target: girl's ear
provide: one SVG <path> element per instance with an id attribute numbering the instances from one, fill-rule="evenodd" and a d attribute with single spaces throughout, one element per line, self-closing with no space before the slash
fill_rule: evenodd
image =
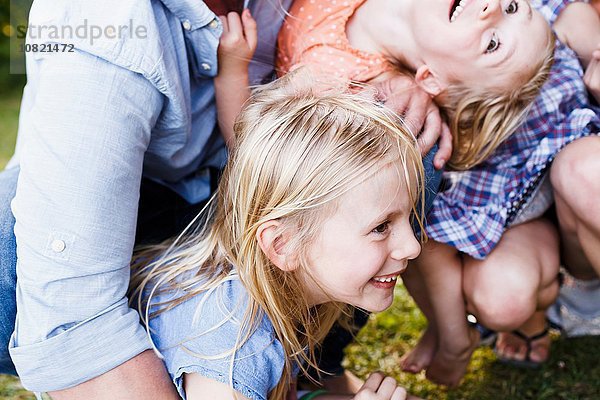
<path id="1" fill-rule="evenodd" d="M 287 248 L 287 239 L 285 234 L 281 234 L 281 222 L 277 220 L 270 220 L 260 225 L 256 233 L 256 238 L 260 247 L 269 260 L 276 266 L 285 272 L 296 270 L 296 266 L 293 262 L 293 258 Z"/>
<path id="2" fill-rule="evenodd" d="M 434 73 L 428 65 L 421 65 L 417 70 L 415 74 L 415 82 L 426 92 L 433 97 L 437 96 L 444 91 L 447 87 Z"/>

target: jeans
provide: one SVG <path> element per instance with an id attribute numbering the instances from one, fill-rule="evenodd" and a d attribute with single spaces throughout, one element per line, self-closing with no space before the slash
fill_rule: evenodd
<path id="1" fill-rule="evenodd" d="M 19 168 L 12 168 L 14 169 L 0 172 L 0 305 L 0 344 L 1 348 L 0 353 L 0 373 L 12 374 L 16 374 L 15 368 L 11 360 L 8 350 L 9 339 L 14 328 L 16 313 L 16 296 L 15 292 L 16 284 L 16 242 L 13 229 L 15 222 L 10 206 L 10 202 L 15 195 Z"/>

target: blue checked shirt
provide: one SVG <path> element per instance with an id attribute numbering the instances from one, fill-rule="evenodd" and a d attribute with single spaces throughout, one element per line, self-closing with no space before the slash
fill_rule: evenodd
<path id="1" fill-rule="evenodd" d="M 538 184 L 552 161 L 560 150 L 569 143 L 584 136 L 600 133 L 600 110 L 592 106 L 582 79 L 583 72 L 575 53 L 557 40 L 554 65 L 549 79 L 536 100 L 523 125 L 483 163 L 470 170 L 462 172 L 445 172 L 446 189 L 439 193 L 428 216 L 427 234 L 436 241 L 449 244 L 461 251 L 478 259 L 484 259 L 498 243 L 504 231 Z M 573 1 L 555 0 L 547 1 L 533 0 L 532 4 L 552 25 L 564 7 Z"/>
<path id="2" fill-rule="evenodd" d="M 217 73 L 216 51 L 222 28 L 219 19 L 200 0 L 35 0 L 30 15 L 30 26 L 50 26 L 27 41 L 32 44 L 55 43 L 72 44 L 76 51 L 63 53 L 27 53 L 28 82 L 23 95 L 16 155 L 8 167 L 20 167 L 17 193 L 12 203 L 17 241 L 17 321 L 10 345 L 10 352 L 24 386 L 36 392 L 64 389 L 93 378 L 123 363 L 149 347 L 149 341 L 135 311 L 129 308 L 125 295 L 129 280 L 129 266 L 135 232 L 140 180 L 145 176 L 172 188 L 193 204 L 209 197 L 208 167 L 222 167 L 227 157 L 222 137 L 215 131 L 216 118 L 212 79 Z M 252 1 L 249 6 L 259 23 L 259 48 L 251 67 L 251 80 L 257 84 L 272 71 L 275 37 L 289 1 Z M 90 27 L 86 39 L 82 32 L 69 38 L 52 34 L 51 27 L 77 26 L 116 27 L 92 41 Z M 134 27 L 115 39 L 119 26 Z"/>

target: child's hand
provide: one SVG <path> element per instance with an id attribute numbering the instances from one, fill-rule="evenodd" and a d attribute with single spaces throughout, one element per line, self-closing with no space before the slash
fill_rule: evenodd
<path id="1" fill-rule="evenodd" d="M 417 135 L 419 147 L 423 156 L 428 153 L 435 143 L 438 142 L 439 148 L 434 158 L 434 165 L 436 169 L 441 169 L 450 157 L 452 152 L 452 135 L 447 125 L 442 119 L 438 108 L 431 97 L 416 84 L 413 78 L 399 73 L 390 73 L 377 80 L 375 85 L 385 105 L 395 112 L 405 117 L 405 121 L 411 130 Z"/>
<path id="2" fill-rule="evenodd" d="M 587 67 L 583 79 L 586 86 L 589 91 L 599 104 L 600 102 L 600 47 L 592 53 L 592 58 Z"/>
<path id="3" fill-rule="evenodd" d="M 248 65 L 253 55 L 257 45 L 257 26 L 248 9 L 244 9 L 241 16 L 235 12 L 231 12 L 226 16 L 219 16 L 223 27 L 223 32 L 219 44 L 218 51 L 219 75 L 225 74 L 229 75 L 240 74 L 247 74 Z"/>
<path id="4" fill-rule="evenodd" d="M 354 400 L 407 400 L 407 393 L 405 389 L 397 385 L 397 383 L 392 377 L 387 377 L 383 374 L 379 372 L 372 373 L 354 397 Z"/>

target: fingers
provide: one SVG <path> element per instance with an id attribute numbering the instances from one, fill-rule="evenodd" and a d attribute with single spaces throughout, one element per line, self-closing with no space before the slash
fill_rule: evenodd
<path id="1" fill-rule="evenodd" d="M 395 379 L 386 376 L 380 372 L 372 373 L 356 395 L 355 399 L 362 399 L 393 400 L 406 400 L 407 394 L 406 390 L 403 388 L 398 386 Z"/>
<path id="2" fill-rule="evenodd" d="M 438 150 L 434 158 L 434 166 L 437 170 L 442 169 L 451 156 L 453 147 L 452 136 L 450 129 L 447 124 L 443 121 L 441 129 L 441 133 L 438 142 Z"/>
<path id="3" fill-rule="evenodd" d="M 360 390 L 361 391 L 364 389 L 368 389 L 374 392 L 376 392 L 380 385 L 383 380 L 384 380 L 385 376 L 383 373 L 379 372 L 373 372 L 365 382 Z"/>
<path id="4" fill-rule="evenodd" d="M 398 389 L 397 383 L 394 378 L 388 376 L 383 379 L 377 391 L 378 396 L 383 399 L 396 399 L 393 395 L 396 395 L 396 389 Z M 406 393 L 404 390 L 404 394 Z"/>
<path id="5" fill-rule="evenodd" d="M 249 10 L 245 9 L 242 14 L 242 19 L 244 34 L 249 47 L 253 51 L 256 49 L 258 37 L 257 39 L 257 25 Z"/>
<path id="6" fill-rule="evenodd" d="M 246 63 L 252 58 L 257 45 L 257 28 L 256 23 L 251 15 L 249 10 L 245 9 L 240 17 L 239 13 L 231 12 L 224 16 L 219 16 L 223 29 L 219 44 L 219 55 L 223 58 L 222 63 L 226 58 L 242 60 Z"/>
<path id="7" fill-rule="evenodd" d="M 405 388 L 398 386 L 397 385 L 390 399 L 391 400 L 406 400 L 407 398 L 407 392 Z"/>
<path id="8" fill-rule="evenodd" d="M 224 35 L 229 32 L 229 30 L 227 16 L 220 15 L 218 17 L 221 22 L 223 29 L 223 35 Z"/>
<path id="9" fill-rule="evenodd" d="M 418 143 L 422 155 L 426 155 L 441 135 L 443 122 L 439 112 L 438 108 L 432 105 L 429 108 L 423 123 L 422 132 L 418 137 Z"/>
<path id="10" fill-rule="evenodd" d="M 228 32 L 238 38 L 243 37 L 243 29 L 242 22 L 241 18 L 239 14 L 235 12 L 230 12 L 226 15 L 228 26 Z"/>
<path id="11" fill-rule="evenodd" d="M 426 94 L 415 89 L 410 95 L 409 101 L 405 113 L 405 119 L 407 124 L 414 134 L 418 136 L 425 124 L 428 116 L 428 109 L 431 104 L 431 98 Z"/>

